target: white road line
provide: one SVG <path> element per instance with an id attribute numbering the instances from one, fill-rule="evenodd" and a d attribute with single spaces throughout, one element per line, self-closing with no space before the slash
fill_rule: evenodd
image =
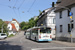
<path id="1" fill-rule="evenodd" d="M 37 50 L 48 49 L 64 49 L 65 50 L 65 48 L 67 49 L 68 48 L 75 48 L 75 47 L 50 47 L 52 48 L 35 48 L 31 50 Z"/>

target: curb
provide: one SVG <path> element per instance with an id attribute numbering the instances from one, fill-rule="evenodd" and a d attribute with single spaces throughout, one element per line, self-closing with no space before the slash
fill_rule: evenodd
<path id="1" fill-rule="evenodd" d="M 57 41 L 53 40 L 52 43 L 56 43 L 68 46 L 73 47 L 75 47 L 75 43 L 65 42 L 61 41 Z"/>

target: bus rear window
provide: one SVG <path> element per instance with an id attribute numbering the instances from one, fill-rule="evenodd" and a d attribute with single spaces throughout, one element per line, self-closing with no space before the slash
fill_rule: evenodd
<path id="1" fill-rule="evenodd" d="M 40 29 L 40 33 L 51 33 L 51 29 L 50 29 L 46 28 L 48 29 Z"/>

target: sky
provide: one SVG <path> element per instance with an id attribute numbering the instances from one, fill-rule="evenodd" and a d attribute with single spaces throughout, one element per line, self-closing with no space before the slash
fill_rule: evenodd
<path id="1" fill-rule="evenodd" d="M 27 22 L 29 19 L 35 16 L 38 16 L 39 14 L 39 10 L 43 11 L 44 10 L 48 8 L 49 8 L 53 7 L 51 6 L 52 2 L 56 2 L 58 0 L 0 0 L 0 19 L 2 19 L 4 21 L 12 21 L 12 19 L 16 19 L 19 23 L 23 21 Z"/>

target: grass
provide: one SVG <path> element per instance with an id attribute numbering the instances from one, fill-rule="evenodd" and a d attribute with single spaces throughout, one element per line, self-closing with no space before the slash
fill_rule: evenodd
<path id="1" fill-rule="evenodd" d="M 12 34 L 7 37 L 13 37 L 15 35 Z"/>

